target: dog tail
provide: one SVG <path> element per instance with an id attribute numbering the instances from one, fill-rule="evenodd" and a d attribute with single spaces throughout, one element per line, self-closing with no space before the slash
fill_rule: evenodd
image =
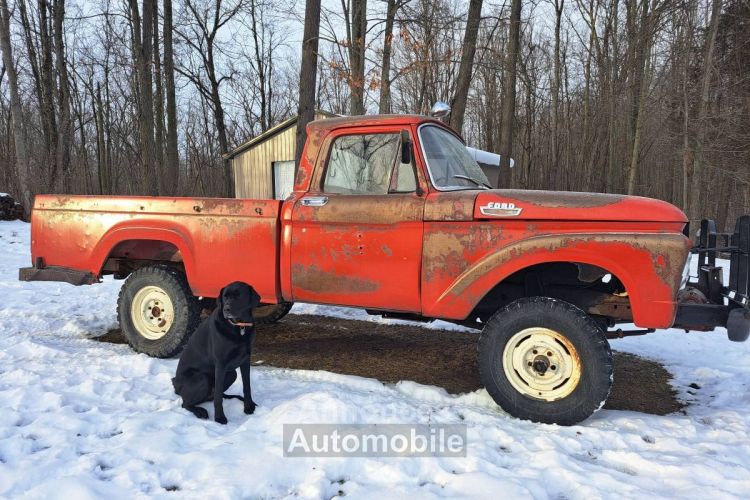
<path id="1" fill-rule="evenodd" d="M 224 399 L 236 399 L 244 401 L 244 397 L 243 396 L 235 395 L 231 395 L 224 393 L 223 396 Z"/>

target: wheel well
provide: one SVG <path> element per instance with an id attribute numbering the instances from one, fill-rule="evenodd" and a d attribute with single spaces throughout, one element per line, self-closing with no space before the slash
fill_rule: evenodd
<path id="1" fill-rule="evenodd" d="M 147 265 L 162 264 L 184 271 L 183 257 L 177 246 L 172 243 L 160 240 L 134 239 L 120 242 L 112 248 L 104 262 L 100 274 L 113 274 L 116 279 L 123 279 L 134 271 Z"/>
<path id="2" fill-rule="evenodd" d="M 468 319 L 472 321 L 480 320 L 484 323 L 500 308 L 513 301 L 525 297 L 543 296 L 561 299 L 574 305 L 587 312 L 604 327 L 615 323 L 632 321 L 632 314 L 629 297 L 621 280 L 614 274 L 603 268 L 589 264 L 572 262 L 550 262 L 532 266 L 519 270 L 506 278 L 487 293 L 477 305 Z"/>

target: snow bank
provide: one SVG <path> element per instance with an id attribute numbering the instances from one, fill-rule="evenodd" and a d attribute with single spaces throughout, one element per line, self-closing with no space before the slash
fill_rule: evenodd
<path id="1" fill-rule="evenodd" d="M 199 420 L 181 409 L 169 383 L 177 361 L 153 359 L 132 353 L 127 346 L 99 343 L 90 339 L 116 325 L 115 304 L 119 283 L 109 280 L 98 286 L 78 287 L 54 283 L 18 283 L 16 268 L 30 264 L 28 224 L 0 222 L 0 355 L 0 497 L 65 498 L 130 498 L 148 495 L 216 498 L 275 497 L 330 498 L 341 494 L 356 498 L 480 496 L 593 498 L 610 497 L 742 497 L 750 491 L 750 362 L 750 344 L 731 344 L 722 332 L 695 334 L 667 331 L 616 342 L 615 348 L 663 361 L 675 376 L 675 387 L 691 403 L 686 415 L 659 417 L 630 412 L 602 411 L 581 425 L 567 428 L 517 421 L 500 411 L 483 390 L 459 396 L 408 381 L 389 386 L 374 380 L 319 371 L 302 371 L 262 367 L 252 369 L 254 396 L 260 405 L 253 416 L 243 415 L 240 401 L 226 401 L 227 426 Z M 468 456 L 464 458 L 405 458 L 311 459 L 282 457 L 282 423 L 427 423 L 465 423 L 468 427 Z M 315 306 L 296 306 L 295 312 L 361 318 L 362 312 Z"/>

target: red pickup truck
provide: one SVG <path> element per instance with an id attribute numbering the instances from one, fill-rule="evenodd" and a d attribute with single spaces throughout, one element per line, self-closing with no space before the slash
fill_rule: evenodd
<path id="1" fill-rule="evenodd" d="M 573 425 L 600 408 L 612 387 L 612 357 L 607 339 L 676 326 L 692 330 L 726 326 L 732 340 L 745 340 L 750 330 L 748 295 L 750 216 L 740 217 L 735 234 L 722 235 L 706 220 L 700 232 L 698 280 L 686 285 L 689 243 L 686 217 L 678 208 L 658 200 L 622 195 L 492 189 L 461 138 L 442 122 L 425 116 L 402 115 L 334 118 L 311 122 L 292 194 L 285 200 L 72 196 L 37 195 L 32 216 L 32 267 L 20 269 L 20 280 L 56 280 L 78 285 L 97 283 L 107 273 L 124 280 L 118 303 L 119 322 L 133 349 L 161 358 L 176 355 L 200 320 L 201 299 L 213 298 L 225 284 L 239 279 L 256 287 L 266 305 L 257 312 L 257 321 L 276 321 L 288 312 L 293 302 L 354 306 L 388 317 L 420 320 L 443 319 L 481 330 L 478 355 L 482 381 L 493 399 L 511 415 L 536 421 Z M 724 286 L 716 253 L 727 252 L 732 260 L 729 286 Z"/>

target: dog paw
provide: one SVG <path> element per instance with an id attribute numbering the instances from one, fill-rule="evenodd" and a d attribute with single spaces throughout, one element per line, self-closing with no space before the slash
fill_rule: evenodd
<path id="1" fill-rule="evenodd" d="M 253 402 L 249 402 L 251 403 L 245 405 L 244 408 L 244 413 L 249 415 L 253 414 L 255 410 L 257 405 Z"/>
<path id="2" fill-rule="evenodd" d="M 228 421 L 225 415 L 216 415 L 215 417 L 215 421 L 223 425 L 226 425 Z"/>
<path id="3" fill-rule="evenodd" d="M 188 410 L 191 411 L 197 418 L 202 419 L 208 419 L 209 415 L 207 410 L 203 408 L 199 407 L 195 407 Z"/>

